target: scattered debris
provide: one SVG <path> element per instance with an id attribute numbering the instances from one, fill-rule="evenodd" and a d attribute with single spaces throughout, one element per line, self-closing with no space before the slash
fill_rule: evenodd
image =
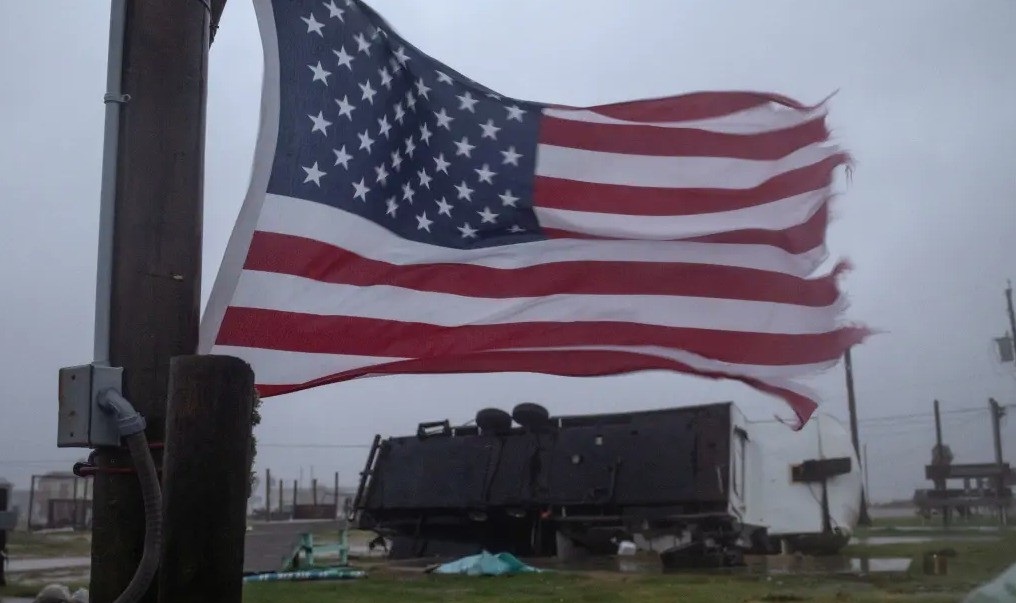
<path id="1" fill-rule="evenodd" d="M 87 590 L 83 589 L 79 589 L 72 594 L 67 586 L 59 584 L 50 584 L 43 588 L 36 597 L 33 603 L 88 603 L 89 599 Z"/>
<path id="2" fill-rule="evenodd" d="M 244 582 L 303 581 L 334 580 L 342 580 L 362 578 L 366 576 L 365 571 L 348 567 L 335 567 L 330 568 L 295 571 L 276 572 L 248 575 L 243 578 Z"/>

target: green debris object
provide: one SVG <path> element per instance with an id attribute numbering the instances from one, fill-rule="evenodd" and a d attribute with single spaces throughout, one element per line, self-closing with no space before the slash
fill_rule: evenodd
<path id="1" fill-rule="evenodd" d="M 527 565 L 511 554 L 505 552 L 494 555 L 486 550 L 479 554 L 466 557 L 440 565 L 431 571 L 437 574 L 448 574 L 474 576 L 486 576 L 509 575 L 524 573 L 542 572 L 543 570 Z"/>
<path id="2" fill-rule="evenodd" d="M 317 569 L 298 571 L 273 572 L 246 576 L 242 579 L 245 582 L 303 581 L 326 580 L 337 580 L 361 578 L 366 575 L 365 571 L 346 567 Z"/>

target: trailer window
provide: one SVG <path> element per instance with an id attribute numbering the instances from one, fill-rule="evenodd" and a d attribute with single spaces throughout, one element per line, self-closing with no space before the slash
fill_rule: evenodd
<path id="1" fill-rule="evenodd" d="M 731 465 L 732 469 L 732 473 L 731 478 L 734 494 L 743 498 L 744 492 L 745 468 L 745 438 L 739 435 L 734 446 L 734 461 Z"/>

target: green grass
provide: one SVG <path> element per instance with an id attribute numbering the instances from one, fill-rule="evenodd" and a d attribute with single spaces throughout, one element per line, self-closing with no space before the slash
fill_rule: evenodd
<path id="1" fill-rule="evenodd" d="M 957 601 L 978 585 L 993 578 L 1016 562 L 1016 531 L 1008 531 L 995 541 L 934 540 L 927 542 L 881 545 L 850 546 L 844 552 L 845 556 L 874 558 L 907 557 L 913 560 L 909 572 L 863 576 L 765 576 L 737 574 L 684 573 L 660 575 L 639 575 L 602 572 L 558 572 L 534 575 L 478 578 L 428 575 L 382 568 L 372 569 L 366 579 L 340 582 L 296 583 L 253 583 L 245 586 L 245 603 L 304 603 L 357 601 L 366 603 L 445 602 L 477 603 L 498 601 L 606 603 L 628 601 L 647 603 L 678 601 L 683 603 L 720 602 L 808 601 L 813 603 L 891 601 L 932 603 Z M 948 573 L 943 576 L 924 576 L 922 559 L 925 552 L 951 549 L 955 556 L 949 559 Z M 977 537 L 1000 535 L 976 531 L 953 530 L 951 536 L 966 534 Z M 885 531 L 874 531 L 871 535 L 884 535 Z"/>
<path id="2" fill-rule="evenodd" d="M 14 558 L 75 556 L 86 556 L 90 555 L 91 537 L 90 532 L 64 532 L 44 534 L 22 531 L 8 532 L 7 550 L 9 557 Z"/>
<path id="3" fill-rule="evenodd" d="M 934 516 L 928 519 L 913 514 L 898 517 L 876 518 L 872 520 L 872 527 L 879 528 L 922 527 L 932 529 L 942 528 L 942 516 Z M 954 515 L 951 520 L 951 529 L 960 529 L 972 527 L 996 527 L 998 523 L 997 519 L 986 515 L 979 515 L 968 517 L 958 517 Z"/>
<path id="4" fill-rule="evenodd" d="M 255 583 L 244 585 L 245 603 L 299 603 L 340 602 L 411 603 L 444 602 L 479 603 L 502 601 L 561 603 L 565 602 L 604 603 L 627 601 L 646 603 L 678 601 L 683 603 L 807 601 L 817 603 L 891 601 L 933 603 L 959 600 L 973 588 L 993 578 L 1016 562 L 1016 530 L 997 532 L 957 528 L 949 531 L 910 532 L 891 529 L 897 522 L 879 522 L 874 530 L 859 530 L 857 536 L 944 536 L 999 537 L 993 541 L 934 540 L 927 542 L 874 545 L 852 545 L 843 552 L 847 557 L 905 557 L 913 559 L 909 572 L 863 576 L 762 576 L 740 572 L 728 573 L 688 572 L 660 575 L 625 574 L 601 571 L 550 573 L 509 577 L 476 578 L 428 575 L 417 571 L 393 569 L 375 561 L 366 579 L 339 582 Z M 16 532 L 10 535 L 9 552 L 12 557 L 88 555 L 88 534 L 31 534 Z M 923 554 L 949 548 L 955 555 L 948 559 L 948 573 L 942 577 L 923 574 Z M 45 577 L 25 576 L 36 584 L 17 584 L 0 589 L 0 596 L 34 596 Z M 351 534 L 351 540 L 364 541 L 366 533 Z M 325 529 L 318 538 L 331 541 Z"/>
<path id="5" fill-rule="evenodd" d="M 0 586 L 0 598 L 5 597 L 15 597 L 34 598 L 39 591 L 41 587 L 36 584 L 11 583 L 6 586 Z"/>
<path id="6" fill-rule="evenodd" d="M 823 578 L 792 578 L 783 580 L 722 576 L 689 575 L 644 576 L 590 573 L 564 573 L 478 578 L 421 575 L 409 576 L 386 572 L 373 572 L 368 578 L 349 582 L 293 583 L 258 583 L 245 586 L 244 603 L 304 603 L 356 601 L 366 603 L 386 603 L 406 601 L 425 603 L 457 602 L 470 603 L 505 601 L 525 603 L 562 602 L 607 603 L 635 601 L 642 603 L 672 602 L 697 603 L 762 601 L 859 602 L 918 600 L 905 594 L 889 592 L 856 580 L 835 580 Z M 955 592 L 921 594 L 920 601 L 934 603 L 958 600 Z"/>
<path id="7" fill-rule="evenodd" d="M 992 579 L 1016 562 L 1016 530 L 992 531 L 954 529 L 947 532 L 929 534 L 908 532 L 907 536 L 928 536 L 934 539 L 927 542 L 901 543 L 878 545 L 848 546 L 842 553 L 848 556 L 890 557 L 908 557 L 912 559 L 910 571 L 901 579 L 893 579 L 890 584 L 883 584 L 887 589 L 908 592 L 936 590 L 968 591 L 980 584 Z M 923 574 L 923 557 L 928 552 L 949 551 L 948 572 L 945 576 L 927 576 Z M 962 540 L 958 538 L 964 535 L 980 539 L 997 537 L 997 540 Z M 861 530 L 858 535 L 885 535 L 885 531 L 869 532 Z M 871 581 L 876 584 L 887 580 L 873 576 Z M 938 534 L 948 535 L 950 539 L 934 540 Z"/>

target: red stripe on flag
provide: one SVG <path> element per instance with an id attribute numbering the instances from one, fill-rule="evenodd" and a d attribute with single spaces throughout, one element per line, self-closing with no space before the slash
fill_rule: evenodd
<path id="1" fill-rule="evenodd" d="M 675 96 L 594 106 L 585 109 L 617 119 L 642 122 L 665 122 L 699 120 L 720 117 L 749 109 L 774 103 L 800 110 L 808 110 L 812 109 L 789 98 L 774 94 L 751 92 L 699 92 Z"/>
<path id="2" fill-rule="evenodd" d="M 663 128 L 651 125 L 631 125 L 592 123 L 544 116 L 540 123 L 539 143 L 602 152 L 654 156 L 719 157 L 758 160 L 775 160 L 786 156 L 799 149 L 826 140 L 829 134 L 823 116 L 787 129 L 751 135 L 743 135 L 713 132 L 697 129 Z"/>
<path id="3" fill-rule="evenodd" d="M 557 351 L 502 351 L 404 361 L 382 364 L 325 376 L 306 383 L 294 384 L 259 384 L 257 388 L 262 398 L 284 394 L 373 374 L 479 373 L 490 372 L 527 372 L 579 377 L 602 376 L 651 370 L 667 370 L 714 379 L 733 378 L 767 393 L 784 399 L 793 410 L 802 426 L 816 409 L 815 402 L 799 393 L 754 379 L 731 373 L 718 373 L 696 370 L 683 363 L 654 356 L 629 352 L 611 351 L 578 350 L 565 353 Z"/>
<path id="4" fill-rule="evenodd" d="M 275 233 L 255 232 L 244 269 L 286 274 L 323 282 L 363 286 L 382 284 L 421 291 L 430 291 L 482 298 L 536 297 L 559 294 L 668 295 L 782 303 L 816 307 L 831 306 L 839 297 L 835 272 L 812 280 L 779 273 L 746 268 L 703 264 L 589 261 L 557 262 L 510 269 L 463 264 L 433 264 L 399 265 L 368 259 L 344 249 L 311 239 Z"/>
<path id="5" fill-rule="evenodd" d="M 672 216 L 713 213 L 747 208 L 822 189 L 832 183 L 834 170 L 848 161 L 848 155 L 841 153 L 825 159 L 812 165 L 783 173 L 752 189 L 676 189 L 592 183 L 539 176 L 534 181 L 534 204 L 539 207 L 592 212 L 629 215 Z"/>
<path id="6" fill-rule="evenodd" d="M 820 363 L 838 359 L 846 347 L 859 343 L 866 333 L 862 329 L 849 327 L 822 334 L 773 334 L 670 327 L 622 322 L 527 322 L 485 325 L 465 325 L 452 327 L 369 318 L 307 314 L 250 308 L 229 307 L 226 312 L 216 344 L 223 345 L 317 353 L 413 358 L 466 354 L 510 348 L 532 348 L 594 346 L 656 346 L 684 350 L 709 359 L 730 363 L 769 366 L 785 366 Z"/>
<path id="7" fill-rule="evenodd" d="M 825 202 L 806 222 L 790 228 L 778 231 L 759 229 L 749 229 L 734 231 L 687 239 L 693 242 L 730 243 L 760 245 L 768 245 L 782 249 L 792 254 L 799 254 L 807 252 L 824 243 L 829 217 L 828 202 Z"/>

